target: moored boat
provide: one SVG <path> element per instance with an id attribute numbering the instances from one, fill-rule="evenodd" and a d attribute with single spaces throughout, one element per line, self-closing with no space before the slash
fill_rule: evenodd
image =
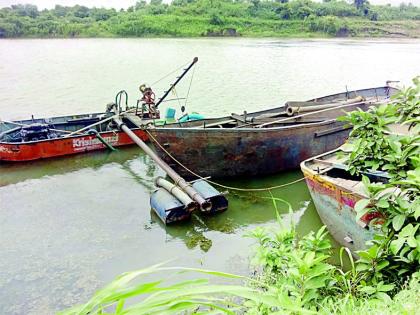
<path id="1" fill-rule="evenodd" d="M 353 176 L 347 171 L 343 161 L 339 159 L 337 154 L 341 149 L 335 150 L 306 160 L 301 163 L 301 169 L 304 175 L 308 188 L 317 211 L 322 221 L 327 227 L 330 233 L 339 244 L 348 248 L 353 252 L 366 248 L 366 242 L 373 239 L 374 234 L 378 231 L 368 223 L 373 219 L 380 215 L 376 213 L 365 214 L 358 222 L 356 219 L 355 205 L 359 200 L 368 198 L 362 183 L 361 176 Z M 387 182 L 388 178 L 385 173 L 380 172 L 364 174 L 373 182 Z"/>
<path id="2" fill-rule="evenodd" d="M 196 64 L 199 58 L 194 58 L 193 62 L 188 66 L 164 94 L 155 103 L 155 94 L 151 88 L 144 84 L 139 87 L 142 97 L 138 100 L 136 106 L 128 107 L 128 96 L 126 91 L 121 91 L 115 96 L 115 101 L 107 105 L 106 112 L 34 119 L 13 121 L 6 121 L 0 120 L 0 161 L 19 162 L 48 158 L 106 149 L 114 150 L 114 147 L 129 145 L 134 143 L 126 133 L 122 132 L 113 119 L 119 117 L 125 125 L 132 130 L 137 137 L 144 141 L 148 140 L 147 135 L 141 127 L 151 121 L 165 123 L 169 117 L 160 120 L 160 114 L 158 107 L 192 67 Z M 123 112 L 122 103 L 123 98 L 125 102 L 125 109 Z"/>
<path id="3" fill-rule="evenodd" d="M 134 143 L 124 132 L 119 131 L 111 121 L 105 119 L 115 114 L 109 113 L 98 113 L 34 119 L 9 122 L 2 121 L 0 124 L 0 161 L 19 162 L 69 155 L 91 151 L 107 149 L 107 145 L 110 147 L 118 147 Z M 145 132 L 128 121 L 126 122 L 142 140 L 147 140 L 147 136 Z M 84 130 L 80 132 L 76 131 Z"/>
<path id="4" fill-rule="evenodd" d="M 183 123 L 179 122 L 162 126 L 154 126 L 148 130 L 158 153 L 168 164 L 183 176 L 194 177 L 192 172 L 201 176 L 222 177 L 262 175 L 275 173 L 285 170 L 298 168 L 300 162 L 308 158 L 336 148 L 343 144 L 347 137 L 350 129 L 345 123 L 337 121 L 337 117 L 342 116 L 344 112 L 352 111 L 359 108 L 365 110 L 370 106 L 386 102 L 398 90 L 388 86 L 345 92 L 309 100 L 305 102 L 288 102 L 283 106 L 263 111 L 228 116 L 215 119 L 205 119 Z"/>

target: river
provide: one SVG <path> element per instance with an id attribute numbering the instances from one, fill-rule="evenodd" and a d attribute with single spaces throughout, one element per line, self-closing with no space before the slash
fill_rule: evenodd
<path id="1" fill-rule="evenodd" d="M 97 290 L 123 272 L 170 260 L 169 265 L 207 268 L 243 274 L 248 274 L 253 241 L 243 235 L 259 226 L 275 226 L 275 212 L 267 194 L 229 193 L 230 210 L 216 216 L 208 217 L 195 215 L 190 222 L 166 227 L 151 213 L 148 199 L 153 187 L 153 179 L 162 173 L 136 146 L 109 153 L 96 153 L 16 165 L 0 164 L 0 314 L 51 314 L 61 309 L 83 302 Z M 225 39 L 57 39 L 53 40 L 0 40 L 0 119 L 13 119 L 103 111 L 119 90 L 124 89 L 129 93 L 129 103 L 134 104 L 139 95 L 137 88 L 141 83 L 151 84 L 159 96 L 179 72 L 160 79 L 198 56 L 197 68 L 187 76 L 177 89 L 177 95 L 189 99 L 165 103 L 163 110 L 168 106 L 178 108 L 185 104 L 188 112 L 196 111 L 208 117 L 263 109 L 283 104 L 287 100 L 303 100 L 343 91 L 383 85 L 386 80 L 399 80 L 405 85 L 420 72 L 420 41 Z M 299 234 L 304 234 L 321 226 L 304 182 L 274 192 L 275 196 L 288 200 L 296 211 L 295 217 Z M 302 176 L 299 170 L 268 177 L 243 180 L 226 180 L 222 183 L 242 187 L 265 187 L 289 182 Z M 286 207 L 279 205 L 284 217 L 288 216 Z"/>

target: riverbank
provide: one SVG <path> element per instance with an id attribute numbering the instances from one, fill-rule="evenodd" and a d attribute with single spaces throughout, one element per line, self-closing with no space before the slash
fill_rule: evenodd
<path id="1" fill-rule="evenodd" d="M 57 5 L 52 9 L 39 11 L 35 5 L 16 5 L 0 9 L 0 38 L 63 38 L 86 37 L 239 37 L 321 38 L 348 37 L 420 38 L 420 8 L 412 5 L 388 6 L 372 5 L 363 0 L 352 3 L 342 1 L 326 2 L 321 3 L 303 0 L 283 1 L 243 1 L 221 0 L 216 2 L 203 0 L 175 1 L 169 4 L 156 0 L 150 2 L 138 1 L 135 6 L 120 10 L 100 8 L 90 8 L 79 5 L 68 7 Z"/>
<path id="2" fill-rule="evenodd" d="M 233 18 L 226 18 L 217 25 L 209 24 L 209 17 L 190 16 L 160 15 L 144 15 L 138 18 L 122 21 L 116 25 L 111 21 L 87 23 L 70 23 L 60 26 L 40 27 L 36 25 L 36 20 L 28 20 L 28 24 L 18 33 L 14 34 L 1 29 L 0 23 L 0 38 L 86 38 L 139 37 L 195 38 L 204 37 L 253 37 L 300 38 L 420 38 L 420 21 L 414 20 L 392 21 L 367 21 L 363 19 L 353 18 L 320 17 L 301 20 L 284 20 Z"/>

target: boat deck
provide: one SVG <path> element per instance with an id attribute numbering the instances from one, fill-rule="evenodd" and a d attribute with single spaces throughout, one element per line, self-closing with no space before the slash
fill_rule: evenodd
<path id="1" fill-rule="evenodd" d="M 320 179 L 327 182 L 333 182 L 339 186 L 343 189 L 350 192 L 356 193 L 360 195 L 366 195 L 363 184 L 359 179 L 352 179 L 340 177 L 341 173 L 346 172 L 345 159 L 336 153 L 339 152 L 339 149 L 334 151 L 329 154 L 314 158 L 309 161 L 305 164 L 310 170 L 318 174 Z M 339 171 L 337 175 L 337 170 Z"/>

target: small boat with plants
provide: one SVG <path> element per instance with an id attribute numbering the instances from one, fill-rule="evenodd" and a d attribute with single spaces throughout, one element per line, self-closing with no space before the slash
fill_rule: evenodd
<path id="1" fill-rule="evenodd" d="M 322 221 L 327 227 L 333 237 L 339 244 L 348 248 L 353 252 L 366 249 L 368 244 L 381 229 L 384 224 L 392 237 L 379 240 L 389 243 L 387 247 L 397 256 L 407 240 L 408 248 L 400 252 L 410 259 L 415 259 L 415 253 L 409 254 L 417 246 L 413 240 L 418 239 L 418 218 L 420 214 L 420 100 L 414 89 L 409 89 L 398 94 L 392 103 L 376 108 L 372 108 L 367 112 L 349 112 L 344 119 L 353 126 L 348 142 L 338 149 L 310 158 L 302 162 L 300 166 L 316 209 Z"/>
<path id="2" fill-rule="evenodd" d="M 121 91 L 116 95 L 115 102 L 107 104 L 105 112 L 82 114 L 44 118 L 33 118 L 25 120 L 8 121 L 0 120 L 0 161 L 15 162 L 21 162 L 70 155 L 98 150 L 112 150 L 116 147 L 130 145 L 134 143 L 126 134 L 119 129 L 113 118 L 121 116 L 124 123 L 139 137 L 146 142 L 148 138 L 141 126 L 151 121 L 163 123 L 173 120 L 172 114 L 169 110 L 162 120 L 158 107 L 198 60 L 194 58 L 193 62 L 188 66 L 159 100 L 155 101 L 155 95 L 151 88 L 144 85 L 140 86 L 141 97 L 135 106 L 128 106 L 128 97 L 127 92 Z M 201 118 L 200 116 L 186 117 L 182 120 Z"/>
<path id="3" fill-rule="evenodd" d="M 288 102 L 283 106 L 253 113 L 234 114 L 225 117 L 182 122 L 169 123 L 162 126 L 151 126 L 147 131 L 159 156 L 184 177 L 209 176 L 217 178 L 224 177 L 262 175 L 271 174 L 286 170 L 298 168 L 300 162 L 308 158 L 337 148 L 344 143 L 350 131 L 350 127 L 336 119 L 344 113 L 356 109 L 365 110 L 369 107 L 388 102 L 391 96 L 399 90 L 388 85 L 384 86 L 344 92 L 309 100 L 305 102 Z"/>

